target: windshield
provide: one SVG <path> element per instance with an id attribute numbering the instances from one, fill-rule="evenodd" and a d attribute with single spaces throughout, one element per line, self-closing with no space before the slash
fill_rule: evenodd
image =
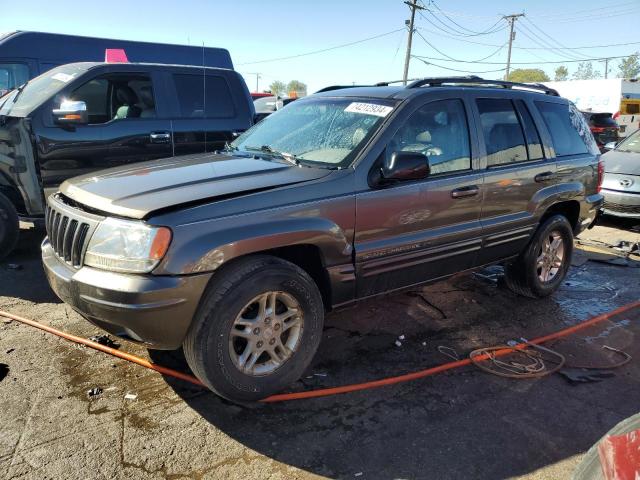
<path id="1" fill-rule="evenodd" d="M 637 153 L 640 153 L 640 130 L 638 130 L 628 137 L 617 146 L 616 149 L 617 151 Z"/>
<path id="2" fill-rule="evenodd" d="M 373 135 L 384 119 L 393 109 L 394 104 L 387 100 L 354 101 L 353 99 L 309 98 L 291 103 L 287 108 L 279 110 L 251 128 L 232 143 L 232 147 L 247 151 L 268 150 L 285 153 L 292 156 L 300 163 L 313 162 L 338 167 L 348 166 L 368 140 Z"/>
<path id="3" fill-rule="evenodd" d="M 64 86 L 79 75 L 83 73 L 89 68 L 90 64 L 68 64 L 52 69 L 28 82 L 21 92 L 19 88 L 6 95 L 0 99 L 0 115 L 10 115 L 20 117 L 28 115 L 37 107 L 64 88 Z"/>

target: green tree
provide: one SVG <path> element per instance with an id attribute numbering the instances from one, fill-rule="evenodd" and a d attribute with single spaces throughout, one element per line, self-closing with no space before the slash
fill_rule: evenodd
<path id="1" fill-rule="evenodd" d="M 288 83 L 287 88 L 287 93 L 296 92 L 297 96 L 305 96 L 307 93 L 307 85 L 304 83 L 297 80 L 292 80 Z"/>
<path id="2" fill-rule="evenodd" d="M 568 78 L 569 74 L 568 70 L 566 66 L 560 66 L 555 69 L 554 74 L 554 80 L 557 81 L 566 81 Z"/>
<path id="3" fill-rule="evenodd" d="M 633 79 L 640 78 L 640 62 L 639 58 L 640 52 L 636 52 L 636 53 L 622 60 L 619 65 L 619 77 L 622 78 Z"/>
<path id="4" fill-rule="evenodd" d="M 544 82 L 550 80 L 546 73 L 540 69 L 514 69 L 509 75 L 507 79 L 508 81 L 519 82 Z"/>
<path id="5" fill-rule="evenodd" d="M 283 94 L 287 91 L 287 86 L 283 82 L 276 80 L 270 84 L 269 89 L 272 94 L 277 96 L 281 96 Z"/>
<path id="6" fill-rule="evenodd" d="M 593 69 L 593 66 L 591 62 L 580 62 L 577 69 L 574 73 L 572 77 L 575 80 L 582 80 L 597 79 L 601 77 L 601 75 L 599 71 Z"/>

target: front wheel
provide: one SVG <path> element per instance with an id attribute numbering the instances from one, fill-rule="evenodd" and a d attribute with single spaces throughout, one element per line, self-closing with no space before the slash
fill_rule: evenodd
<path id="1" fill-rule="evenodd" d="M 213 391 L 226 399 L 237 402 L 255 401 L 282 390 L 299 378 L 310 363 L 320 343 L 324 318 L 323 302 L 317 286 L 307 273 L 292 263 L 271 256 L 255 256 L 237 261 L 217 272 L 203 299 L 184 343 L 185 356 L 195 375 Z"/>
<path id="2" fill-rule="evenodd" d="M 541 224 L 528 245 L 518 258 L 505 266 L 505 283 L 513 291 L 518 294 L 534 298 L 540 298 L 548 296 L 559 288 L 570 266 L 573 249 L 573 233 L 569 221 L 563 215 L 554 215 Z"/>

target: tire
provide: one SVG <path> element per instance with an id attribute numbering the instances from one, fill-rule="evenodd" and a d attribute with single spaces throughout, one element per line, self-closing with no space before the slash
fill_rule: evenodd
<path id="1" fill-rule="evenodd" d="M 19 235 L 19 220 L 17 212 L 13 204 L 7 197 L 0 193 L 0 260 L 9 255 L 13 250 L 17 243 Z"/>
<path id="2" fill-rule="evenodd" d="M 239 403 L 253 402 L 283 390 L 300 377 L 313 359 L 321 339 L 324 319 L 324 308 L 321 295 L 315 283 L 307 273 L 296 265 L 276 257 L 259 255 L 238 260 L 216 272 L 203 297 L 183 345 L 186 359 L 194 374 L 215 393 L 231 401 Z M 243 355 L 250 344 L 259 352 L 259 343 L 263 342 L 262 349 L 273 348 L 277 356 L 290 355 L 278 367 L 273 366 L 275 356 L 267 352 L 255 359 L 252 354 L 244 365 L 252 371 L 243 371 L 241 367 Z M 269 319 L 272 297 L 279 315 Z M 265 302 L 266 309 L 260 306 L 265 292 L 272 292 Z M 290 320 L 280 321 L 285 314 L 291 315 Z M 254 322 L 245 326 L 233 325 L 237 323 Z M 256 328 L 260 328 L 260 335 L 255 335 Z M 298 310 L 302 315 L 290 314 Z M 255 366 L 248 367 L 253 359 Z M 265 311 L 263 321 L 260 313 Z M 278 348 L 278 341 L 284 349 Z"/>
<path id="3" fill-rule="evenodd" d="M 562 215 L 553 215 L 542 223 L 523 252 L 512 262 L 505 266 L 505 283 L 514 293 L 533 298 L 543 298 L 555 292 L 561 284 L 570 266 L 573 249 L 573 235 L 572 228 L 567 218 Z M 559 248 L 562 252 L 562 259 L 556 272 L 551 276 L 554 268 L 550 269 L 548 280 L 544 281 L 541 277 L 545 275 L 545 268 L 539 266 L 539 262 L 545 240 L 553 237 L 562 239 L 562 244 Z M 550 253 L 547 258 L 553 255 Z"/>

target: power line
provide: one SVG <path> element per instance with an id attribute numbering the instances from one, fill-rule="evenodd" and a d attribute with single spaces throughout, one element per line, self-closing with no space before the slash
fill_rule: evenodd
<path id="1" fill-rule="evenodd" d="M 502 26 L 499 30 L 492 31 L 502 20 L 502 18 L 498 19 L 493 25 L 482 32 L 477 32 L 466 27 L 460 24 L 451 18 L 442 10 L 440 8 L 434 0 L 431 0 L 430 3 L 432 5 L 447 19 L 452 23 L 458 27 L 469 32 L 474 35 L 483 35 L 491 33 L 495 33 L 497 31 L 504 29 Z"/>
<path id="2" fill-rule="evenodd" d="M 429 46 L 434 50 L 447 58 L 442 60 L 449 61 L 454 61 L 458 62 L 458 60 L 446 54 L 436 47 L 431 43 L 418 31 L 416 31 L 419 37 Z M 476 60 L 472 60 L 463 62 L 464 63 L 482 63 L 483 61 L 496 55 L 508 44 L 506 43 L 498 47 L 498 49 L 493 52 L 489 55 L 482 58 Z M 423 58 L 428 58 L 427 56 Z"/>
<path id="3" fill-rule="evenodd" d="M 414 55 L 411 56 L 421 61 L 427 65 L 431 65 L 442 69 L 456 72 L 465 73 L 475 74 L 482 73 L 492 73 L 505 71 L 506 68 L 502 68 L 494 70 L 480 71 L 470 71 L 451 68 L 435 64 L 431 62 L 426 61 L 422 58 Z"/>
<path id="4" fill-rule="evenodd" d="M 421 12 L 418 13 L 423 19 L 439 30 L 450 35 L 454 35 L 466 37 L 472 37 L 491 34 L 504 30 L 505 26 L 499 28 L 494 30 L 491 29 L 499 24 L 502 19 L 499 19 L 491 28 L 484 32 L 472 33 L 466 33 L 458 30 L 448 25 L 444 22 L 433 12 L 429 8 L 425 7 L 424 9 L 433 17 L 433 19 L 443 26 L 443 28 L 435 23 L 428 17 Z"/>
<path id="5" fill-rule="evenodd" d="M 628 55 L 618 56 L 599 57 L 571 60 L 550 61 L 532 62 L 510 62 L 514 65 L 529 65 L 552 64 L 577 63 L 586 62 L 600 61 L 626 58 L 633 54 Z M 499 65 L 505 62 L 495 62 L 477 61 L 448 58 L 440 58 L 421 55 L 412 55 L 413 57 L 421 59 L 427 59 L 441 61 L 464 63 L 476 63 L 486 65 Z"/>
<path id="6" fill-rule="evenodd" d="M 384 33 L 370 37 L 355 41 L 323 49 L 307 52 L 289 56 L 261 60 L 248 62 L 239 63 L 236 65 L 246 65 L 263 63 L 286 60 L 322 53 L 358 44 L 390 35 L 405 30 L 404 28 L 400 28 Z"/>
<path id="7" fill-rule="evenodd" d="M 557 47 L 555 47 L 548 42 L 543 39 L 522 24 L 523 28 L 519 30 L 520 33 L 530 40 L 535 44 L 545 47 L 548 51 L 557 55 L 560 57 L 571 60 L 575 60 L 581 58 L 575 55 L 568 53 L 563 52 L 562 50 Z"/>

